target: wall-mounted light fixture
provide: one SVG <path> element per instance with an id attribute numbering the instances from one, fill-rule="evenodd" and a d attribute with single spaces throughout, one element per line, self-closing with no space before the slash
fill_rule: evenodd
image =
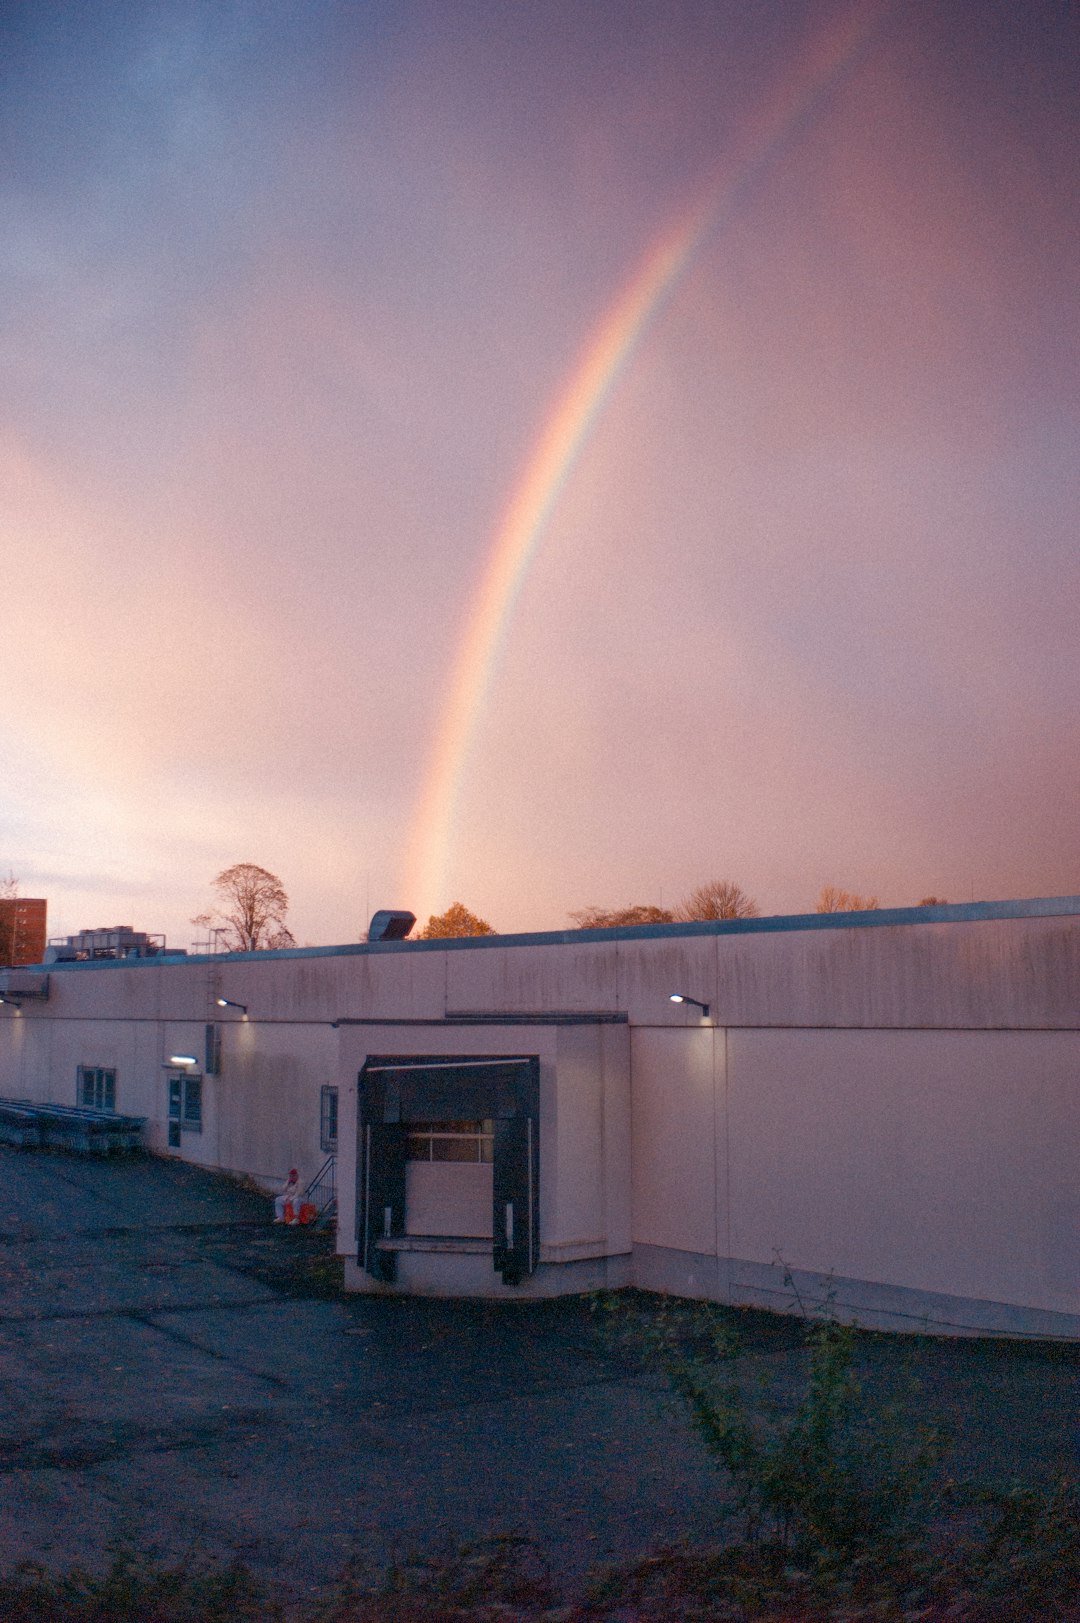
<path id="1" fill-rule="evenodd" d="M 709 1013 L 710 1005 L 707 1003 L 685 994 L 679 993 L 673 993 L 669 995 L 669 1000 L 678 1004 L 687 1004 L 695 1006 L 700 1009 L 703 1017 L 707 1017 Z"/>
<path id="2" fill-rule="evenodd" d="M 17 1011 L 21 1011 L 21 1002 L 6 995 L 0 993 L 0 1004 L 5 1004 L 13 1008 Z"/>
<path id="3" fill-rule="evenodd" d="M 169 1065 L 176 1067 L 194 1067 L 198 1062 L 196 1056 L 183 1054 L 174 1054 L 169 1057 Z"/>
<path id="4" fill-rule="evenodd" d="M 248 1006 L 236 1001 L 222 996 L 218 996 L 215 1001 L 218 1006 L 225 1008 L 234 1008 L 246 1015 L 248 1011 Z"/>

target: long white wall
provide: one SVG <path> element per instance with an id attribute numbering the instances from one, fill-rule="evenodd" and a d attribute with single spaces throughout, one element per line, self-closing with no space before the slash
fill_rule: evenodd
<path id="1" fill-rule="evenodd" d="M 0 1095 L 74 1101 L 79 1064 L 116 1069 L 118 1109 L 149 1117 L 151 1146 L 165 1148 L 167 1055 L 202 1051 L 207 1020 L 222 1030 L 222 1075 L 205 1077 L 203 1133 L 183 1137 L 184 1156 L 274 1181 L 295 1163 L 306 1178 L 319 1167 L 319 1088 L 338 1085 L 341 1113 L 342 1250 L 351 1250 L 351 1142 L 360 1051 L 471 1051 L 456 1020 L 472 1015 L 624 1014 L 628 1024 L 565 1026 L 549 1054 L 542 1112 L 542 1243 L 566 1262 L 633 1251 L 633 1275 L 642 1285 L 777 1307 L 828 1291 L 867 1323 L 1080 1334 L 1080 900 L 1041 914 L 872 923 L 792 921 L 799 927 L 740 931 L 697 927 L 649 935 L 420 945 L 54 970 L 47 1004 L 0 1008 Z M 710 1016 L 668 1000 L 675 990 L 710 1003 Z M 395 1021 L 360 1038 L 344 1020 Z M 214 1004 L 219 993 L 248 1005 L 248 1018 Z M 476 1053 L 493 1039 L 474 1027 Z"/>
<path id="2" fill-rule="evenodd" d="M 1015 1329 L 1074 1334 L 1080 1326 L 1080 1039 L 1076 1032 L 739 1029 L 683 1033 L 640 1028 L 633 1032 L 634 1234 L 637 1277 L 642 1284 L 755 1305 L 790 1306 L 798 1295 L 819 1301 L 827 1294 L 864 1322 L 892 1328 Z M 672 1086 L 680 1088 L 679 1108 L 672 1109 Z"/>

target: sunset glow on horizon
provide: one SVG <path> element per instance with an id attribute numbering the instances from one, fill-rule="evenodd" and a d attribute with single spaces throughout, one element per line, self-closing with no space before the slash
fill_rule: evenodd
<path id="1" fill-rule="evenodd" d="M 0 652 L 0 873 L 50 901 L 50 934 L 124 922 L 188 945 L 217 870 L 248 859 L 281 874 L 300 943 L 356 939 L 377 906 L 431 912 L 459 900 L 503 931 L 560 927 L 585 905 L 672 904 L 704 879 L 733 878 L 768 912 L 806 911 L 826 882 L 880 897 L 883 904 L 1080 892 L 1077 636 L 1078 212 L 1073 158 L 1080 114 L 1080 17 L 1056 4 L 803 4 L 763 12 L 732 4 L 397 4 L 128 7 L 121 19 L 63 3 L 16 11 L 4 26 L 0 522 L 8 611 Z"/>

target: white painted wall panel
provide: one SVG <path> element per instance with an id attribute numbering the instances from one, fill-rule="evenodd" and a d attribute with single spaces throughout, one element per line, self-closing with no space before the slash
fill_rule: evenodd
<path id="1" fill-rule="evenodd" d="M 1071 1312 L 1080 1308 L 1080 1038 L 1072 1033 L 743 1031 L 730 1033 L 729 1066 L 731 1200 L 730 1255 L 750 1261 L 772 1263 L 777 1252 L 793 1267 L 947 1293 Z"/>
<path id="2" fill-rule="evenodd" d="M 624 1024 L 597 1027 L 603 1092 L 603 1142 L 601 1166 L 604 1185 L 607 1254 L 629 1253 L 632 1243 L 632 1132 L 630 1029 Z"/>
<path id="3" fill-rule="evenodd" d="M 724 1033 L 705 1027 L 695 1030 L 636 1028 L 631 1031 L 633 1139 L 633 1236 L 635 1243 L 715 1255 L 718 1227 L 725 1208 L 722 1102 Z"/>
<path id="4" fill-rule="evenodd" d="M 607 1236 L 604 1101 L 600 1037 L 597 1026 L 559 1028 L 557 1035 L 557 1054 L 555 1078 L 557 1174 L 550 1222 L 542 1224 L 547 1244 L 603 1244 Z M 541 1160 L 546 1148 L 541 1142 Z"/>
<path id="5" fill-rule="evenodd" d="M 572 943 L 502 948 L 495 946 L 446 952 L 446 1010 L 449 1016 L 463 1011 L 510 1012 L 589 1011 L 612 1012 L 618 1010 L 615 943 Z"/>
<path id="6" fill-rule="evenodd" d="M 337 1073 L 337 1036 L 326 1025 L 262 1024 L 249 1021 L 232 1025 L 223 1037 L 222 1073 L 219 1086 L 222 1102 L 220 1164 L 270 1182 L 283 1181 L 291 1165 L 297 1167 L 304 1183 L 314 1176 L 325 1158 L 319 1142 L 321 1085 L 335 1082 Z"/>

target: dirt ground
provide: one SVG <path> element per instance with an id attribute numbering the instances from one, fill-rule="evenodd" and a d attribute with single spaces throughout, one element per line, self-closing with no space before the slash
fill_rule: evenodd
<path id="1" fill-rule="evenodd" d="M 0 1148 L 0 1382 L 1 1562 L 98 1563 L 110 1544 L 129 1539 L 171 1558 L 193 1548 L 213 1558 L 240 1557 L 290 1595 L 310 1595 L 356 1558 L 375 1571 L 397 1556 L 439 1553 L 472 1537 L 515 1530 L 535 1537 L 563 1579 L 682 1537 L 715 1539 L 726 1486 L 652 1371 L 614 1346 L 586 1301 L 469 1304 L 343 1296 L 325 1237 L 272 1225 L 265 1197 L 182 1163 L 147 1157 L 101 1160 Z M 918 1408 L 949 1420 L 958 1438 L 950 1469 L 997 1482 L 1079 1473 L 1080 1349 L 1072 1345 L 937 1340 L 869 1336 L 861 1357 L 870 1392 L 918 1379 Z M 735 1313 L 760 1368 L 784 1383 L 798 1367 L 801 1328 L 793 1321 Z"/>

